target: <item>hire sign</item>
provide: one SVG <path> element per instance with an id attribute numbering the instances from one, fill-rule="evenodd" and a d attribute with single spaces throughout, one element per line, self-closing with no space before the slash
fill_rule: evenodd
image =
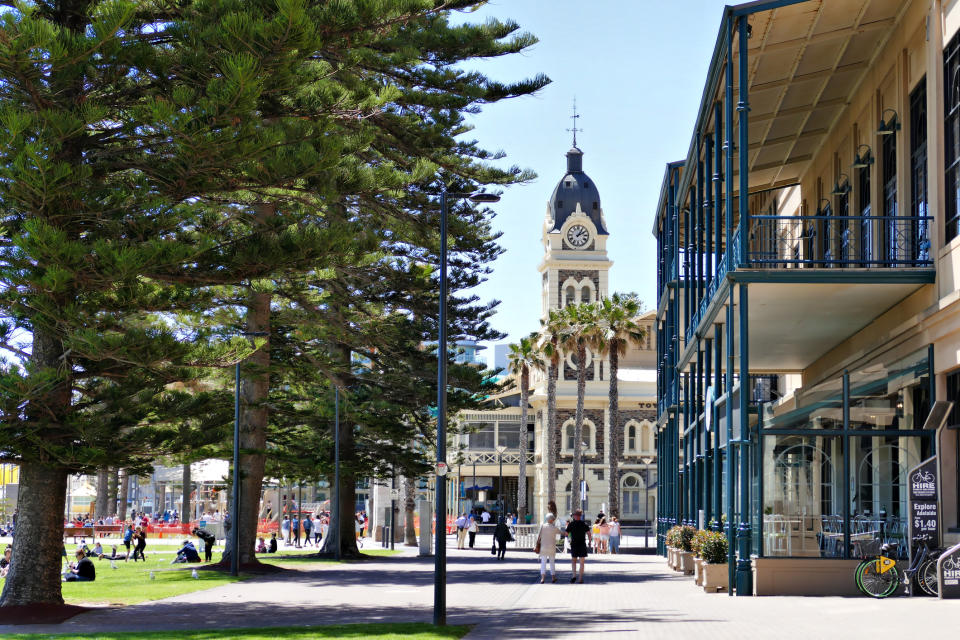
<path id="1" fill-rule="evenodd" d="M 910 470 L 908 475 L 909 491 L 909 507 L 911 551 L 921 544 L 931 548 L 936 548 L 940 545 L 937 476 L 937 457 L 932 457 Z"/>

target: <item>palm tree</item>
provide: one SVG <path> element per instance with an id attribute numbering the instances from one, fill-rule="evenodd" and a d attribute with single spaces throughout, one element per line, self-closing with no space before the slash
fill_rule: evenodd
<path id="1" fill-rule="evenodd" d="M 581 474 L 582 434 L 586 380 L 586 356 L 596 324 L 597 316 L 597 306 L 592 303 L 583 303 L 568 306 L 563 309 L 564 322 L 559 335 L 562 352 L 574 354 L 577 371 L 577 401 L 575 417 L 570 506 L 571 511 L 575 511 L 581 501 L 580 488 Z"/>
<path id="2" fill-rule="evenodd" d="M 528 411 L 530 380 L 531 369 L 539 368 L 540 355 L 537 346 L 537 333 L 532 334 L 509 346 L 509 357 L 508 369 L 516 378 L 520 388 L 520 405 L 521 409 L 519 458 L 518 467 L 518 492 L 517 499 L 518 521 L 524 523 L 527 509 L 526 496 L 526 459 L 528 435 L 527 415 Z"/>
<path id="3" fill-rule="evenodd" d="M 551 310 L 546 321 L 541 321 L 541 330 L 539 336 L 539 348 L 542 354 L 541 366 L 545 366 L 547 375 L 547 403 L 546 432 L 547 444 L 545 453 L 547 458 L 547 499 L 548 503 L 556 501 L 556 466 L 558 453 L 557 448 L 556 401 L 556 390 L 562 353 L 559 346 L 559 340 L 565 320 L 561 310 Z"/>
<path id="4" fill-rule="evenodd" d="M 630 346 L 639 344 L 646 338 L 646 330 L 637 322 L 644 306 L 634 295 L 615 294 L 610 298 L 601 300 L 597 305 L 598 322 L 592 336 L 591 347 L 599 357 L 607 357 L 609 361 L 609 397 L 610 441 L 608 492 L 608 509 L 611 515 L 619 516 L 619 464 L 623 449 L 622 432 L 619 415 L 618 374 L 619 358 L 624 355 Z"/>

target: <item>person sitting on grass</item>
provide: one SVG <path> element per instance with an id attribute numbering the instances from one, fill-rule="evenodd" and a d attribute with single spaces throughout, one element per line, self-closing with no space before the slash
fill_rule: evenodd
<path id="1" fill-rule="evenodd" d="M 277 541 L 277 537 L 276 533 L 272 533 L 271 538 L 268 549 L 268 553 L 276 553 L 278 546 Z"/>
<path id="2" fill-rule="evenodd" d="M 95 544 L 91 554 L 96 557 L 103 557 L 104 553 L 101 542 L 97 541 Z"/>
<path id="3" fill-rule="evenodd" d="M 98 559 L 119 560 L 127 560 L 127 554 L 117 554 L 117 545 L 113 545 L 111 554 L 109 555 L 102 553 L 98 555 Z"/>
<path id="4" fill-rule="evenodd" d="M 255 553 L 263 553 L 267 552 L 267 547 L 265 541 L 263 537 L 259 537 L 255 550 Z"/>
<path id="5" fill-rule="evenodd" d="M 4 554 L 2 558 L 0 558 L 0 578 L 6 577 L 6 576 L 9 571 L 12 559 L 12 547 L 8 544 L 4 551 Z"/>
<path id="6" fill-rule="evenodd" d="M 95 567 L 91 560 L 88 558 L 82 548 L 76 551 L 76 558 L 77 560 L 75 564 L 64 577 L 64 581 L 95 581 L 96 573 Z"/>
<path id="7" fill-rule="evenodd" d="M 200 556 L 192 542 L 185 540 L 181 548 L 177 552 L 177 556 L 170 564 L 181 563 L 197 563 L 201 562 Z"/>

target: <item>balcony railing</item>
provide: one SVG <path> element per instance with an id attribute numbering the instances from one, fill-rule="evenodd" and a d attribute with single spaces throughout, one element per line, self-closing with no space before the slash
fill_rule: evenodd
<path id="1" fill-rule="evenodd" d="M 932 217 L 878 216 L 785 216 L 757 215 L 750 218 L 750 230 L 746 248 L 746 263 L 740 266 L 759 268 L 932 268 L 929 234 Z"/>

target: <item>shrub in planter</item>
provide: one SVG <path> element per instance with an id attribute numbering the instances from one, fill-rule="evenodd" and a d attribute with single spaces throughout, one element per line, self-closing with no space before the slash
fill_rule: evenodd
<path id="1" fill-rule="evenodd" d="M 691 551 L 698 557 L 702 557 L 701 549 L 704 542 L 709 536 L 711 532 L 706 530 L 697 530 L 691 541 Z"/>
<path id="2" fill-rule="evenodd" d="M 680 548 L 680 535 L 681 527 L 678 525 L 672 527 L 667 531 L 665 539 L 667 546 L 675 548 Z"/>
<path id="3" fill-rule="evenodd" d="M 719 532 L 708 532 L 708 534 L 700 545 L 700 555 L 707 564 L 726 564 L 728 559 L 728 542 L 726 536 Z"/>
<path id="4" fill-rule="evenodd" d="M 680 527 L 680 535 L 679 533 L 680 541 L 679 548 L 686 552 L 692 552 L 692 548 L 691 546 L 693 538 L 697 531 L 695 527 L 688 525 L 684 525 Z"/>

